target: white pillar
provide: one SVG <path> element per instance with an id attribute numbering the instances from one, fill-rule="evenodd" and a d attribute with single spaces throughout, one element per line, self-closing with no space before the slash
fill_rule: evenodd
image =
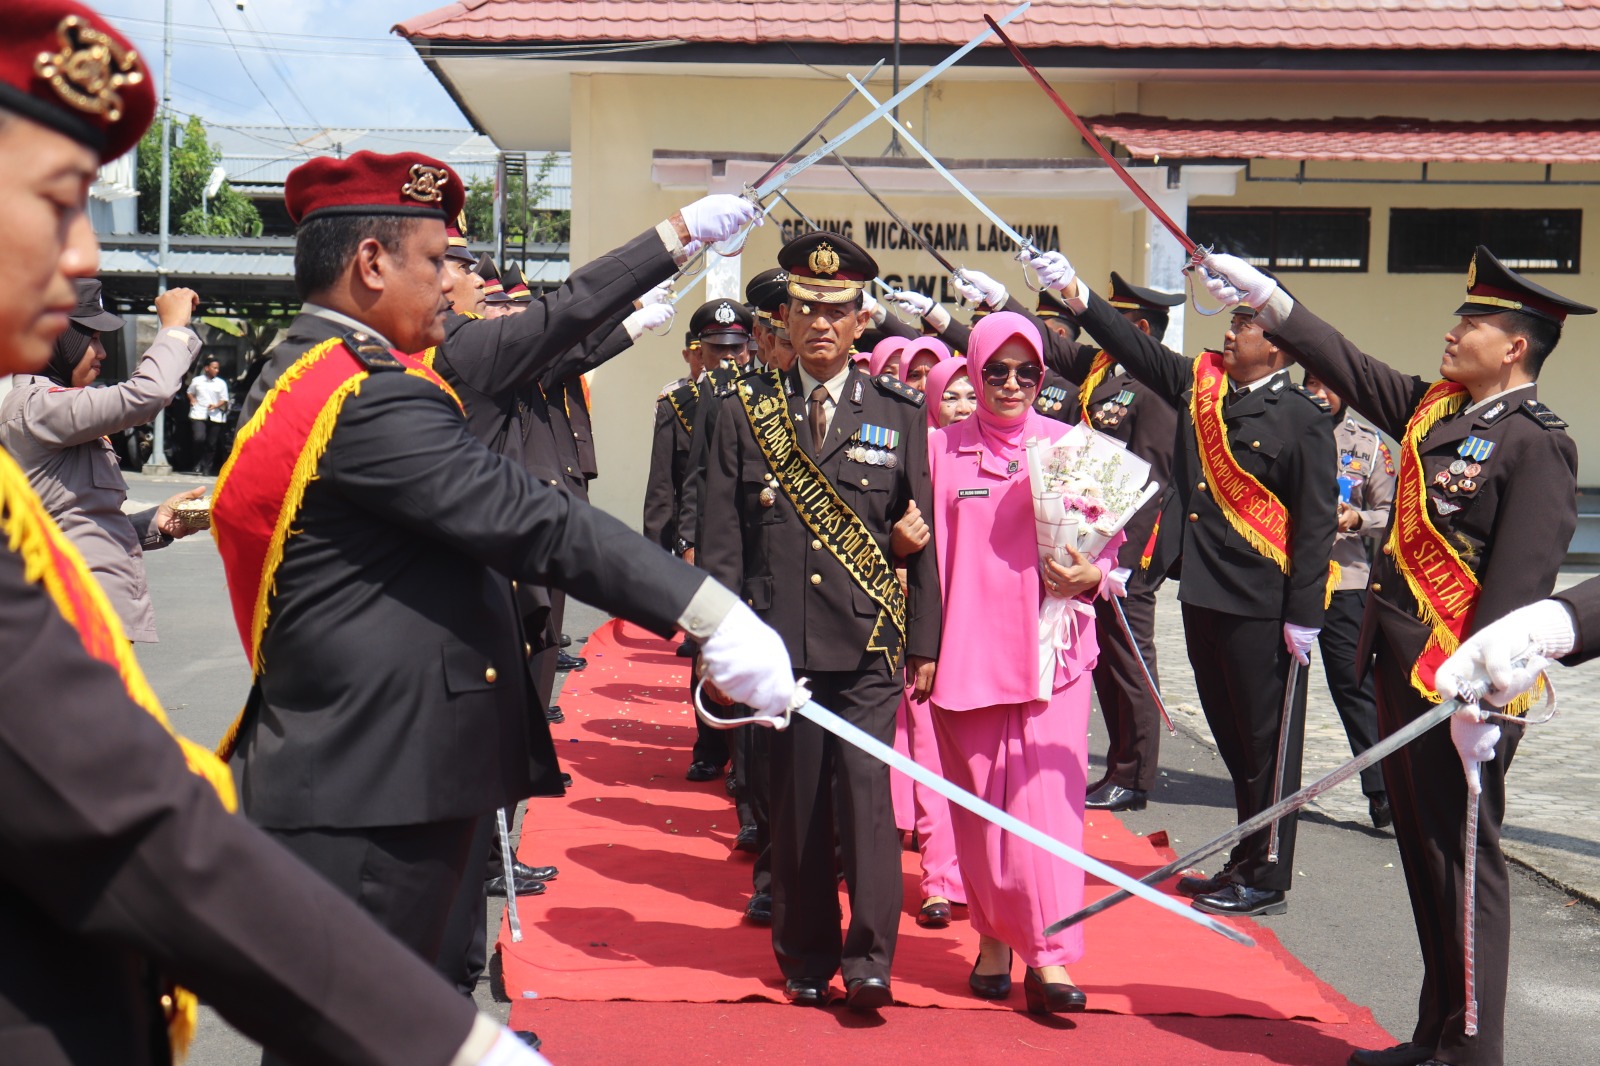
<path id="1" fill-rule="evenodd" d="M 713 253 L 708 256 L 709 268 L 706 279 L 704 301 L 727 299 L 741 304 L 744 299 L 744 289 L 742 273 L 742 255 L 722 256 Z M 724 174 L 714 175 L 710 182 L 708 192 L 738 194 L 743 191 L 743 184 Z"/>
<path id="2" fill-rule="evenodd" d="M 1188 262 L 1188 254 L 1155 215 L 1141 205 L 1145 218 L 1144 236 L 1145 242 L 1144 283 L 1147 287 L 1170 292 L 1183 290 L 1186 282 L 1182 271 Z M 1177 189 L 1167 188 L 1165 167 L 1153 172 L 1154 181 L 1143 183 L 1154 199 L 1179 228 L 1187 229 L 1188 181 L 1180 177 Z M 1186 304 L 1178 304 L 1171 309 L 1164 344 L 1175 352 L 1184 353 L 1184 332 Z"/>

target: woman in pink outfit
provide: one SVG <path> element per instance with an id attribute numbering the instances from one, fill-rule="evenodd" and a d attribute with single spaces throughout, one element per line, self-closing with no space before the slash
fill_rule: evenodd
<path id="1" fill-rule="evenodd" d="M 952 905 L 967 902 L 958 869 L 947 801 L 936 793 L 914 783 L 900 772 L 891 774 L 891 790 L 897 828 L 915 829 L 922 869 L 918 925 L 929 928 L 946 928 L 952 919 Z M 942 397 L 956 372 L 964 373 L 965 362 L 953 359 L 946 344 L 934 338 L 914 339 L 901 350 L 900 378 L 926 393 L 930 430 L 949 423 L 938 418 Z M 912 701 L 909 690 L 897 709 L 895 748 L 921 765 L 941 773 L 937 746 L 927 701 Z M 970 405 L 959 416 L 971 415 Z M 957 420 L 953 406 L 950 421 Z"/>
<path id="2" fill-rule="evenodd" d="M 897 375 L 901 352 L 910 342 L 908 338 L 897 336 L 889 336 L 881 340 L 872 348 L 867 364 L 867 370 L 870 376 L 885 374 Z"/>
<path id="3" fill-rule="evenodd" d="M 1086 601 L 1108 590 L 1121 533 L 1093 560 L 1074 553 L 1072 564 L 1040 563 L 1024 444 L 1030 438 L 1057 440 L 1070 428 L 1032 411 L 1043 373 L 1040 336 L 1034 324 L 1016 313 L 995 312 L 973 327 L 967 359 L 978 401 L 975 414 L 930 436 L 933 502 L 945 621 L 931 704 L 941 763 L 948 779 L 1073 847 L 1081 847 L 1091 676 L 1098 652 L 1091 611 L 1075 613 L 1074 631 L 1056 657 L 1053 696 L 1039 700 L 1039 622 L 1043 596 L 1073 597 Z M 958 807 L 950 812 L 972 924 L 980 935 L 980 951 L 968 983 L 977 996 L 998 999 L 1010 994 L 1012 953 L 1021 954 L 1027 968 L 1025 985 L 1030 1013 L 1083 1011 L 1086 1001 L 1064 969 L 1084 951 L 1081 926 L 1045 939 L 1040 930 L 1083 905 L 1084 874 Z"/>

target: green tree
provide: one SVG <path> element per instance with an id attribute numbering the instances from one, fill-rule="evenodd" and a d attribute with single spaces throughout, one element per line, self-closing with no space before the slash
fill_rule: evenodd
<path id="1" fill-rule="evenodd" d="M 263 225 L 256 207 L 226 181 L 202 206 L 203 193 L 214 167 L 221 162 L 221 150 L 209 143 L 202 119 L 192 115 L 184 124 L 173 123 L 170 165 L 171 197 L 170 232 L 181 235 L 214 236 L 259 236 Z M 137 165 L 139 225 L 142 232 L 159 233 L 161 174 L 161 125 L 157 121 L 139 142 Z"/>
<path id="2" fill-rule="evenodd" d="M 542 243 L 559 243 L 567 241 L 570 235 L 570 210 L 542 210 L 533 206 L 549 192 L 549 178 L 559 157 L 553 151 L 541 158 L 538 169 L 527 180 L 521 175 L 509 175 L 504 206 L 507 235 L 513 242 Z M 478 178 L 469 183 L 465 210 L 469 234 L 474 240 L 491 241 L 497 238 L 494 229 L 494 181 L 489 178 Z"/>

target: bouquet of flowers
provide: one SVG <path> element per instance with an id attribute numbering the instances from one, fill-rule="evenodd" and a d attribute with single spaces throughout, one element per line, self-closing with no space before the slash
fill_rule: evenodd
<path id="1" fill-rule="evenodd" d="M 1034 507 L 1036 534 L 1041 560 L 1050 559 L 1069 565 L 1069 547 L 1093 560 L 1161 487 L 1150 479 L 1150 465 L 1119 442 L 1080 423 L 1055 443 L 1031 438 L 1025 445 Z M 1040 699 L 1050 698 L 1058 656 L 1073 646 L 1079 625 L 1094 615 L 1091 607 L 1075 599 L 1047 597 L 1041 609 Z"/>

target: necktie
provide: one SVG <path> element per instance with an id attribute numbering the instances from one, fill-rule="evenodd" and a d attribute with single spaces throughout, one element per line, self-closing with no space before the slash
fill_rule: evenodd
<path id="1" fill-rule="evenodd" d="M 826 404 L 829 397 L 826 387 L 820 384 L 812 390 L 809 399 L 809 422 L 812 439 L 812 451 L 814 455 L 820 454 L 827 433 L 827 417 Z"/>

